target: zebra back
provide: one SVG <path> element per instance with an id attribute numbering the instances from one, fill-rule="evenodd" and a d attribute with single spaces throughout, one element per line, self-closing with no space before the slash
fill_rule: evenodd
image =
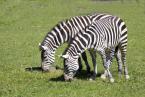
<path id="1" fill-rule="evenodd" d="M 49 46 L 50 45 L 47 45 L 51 43 L 51 47 L 52 45 L 52 41 L 54 45 L 55 44 L 54 46 L 53 44 L 54 48 L 60 47 L 59 46 L 62 44 L 66 42 L 70 42 L 75 36 L 79 31 L 84 29 L 91 24 L 97 20 L 102 19 L 108 18 L 109 17 L 113 17 L 112 15 L 104 14 L 97 13 L 93 14 L 85 16 L 79 16 L 73 17 L 64 21 L 59 22 L 59 23 L 52 28 L 50 32 L 48 32 L 41 44 L 41 45 L 45 45 Z"/>

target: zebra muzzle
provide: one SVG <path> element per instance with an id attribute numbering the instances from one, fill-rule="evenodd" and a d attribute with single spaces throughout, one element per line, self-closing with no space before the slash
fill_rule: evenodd
<path id="1" fill-rule="evenodd" d="M 46 66 L 42 66 L 42 71 L 45 72 L 51 72 L 56 70 L 57 69 L 53 66 L 48 66 L 44 65 Z"/>
<path id="2" fill-rule="evenodd" d="M 64 80 L 70 82 L 73 80 L 73 77 L 67 76 L 69 75 L 64 74 Z"/>

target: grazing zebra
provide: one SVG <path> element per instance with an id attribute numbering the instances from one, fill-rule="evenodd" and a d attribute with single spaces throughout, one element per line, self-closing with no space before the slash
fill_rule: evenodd
<path id="1" fill-rule="evenodd" d="M 97 14 L 93 14 L 85 16 L 79 16 L 73 17 L 65 21 L 63 21 L 59 23 L 55 26 L 53 27 L 51 31 L 47 34 L 42 42 L 39 47 L 40 47 L 41 51 L 41 57 L 42 61 L 41 66 L 44 71 L 49 71 L 52 66 L 53 66 L 52 64 L 54 63 L 55 57 L 54 57 L 56 49 L 62 44 L 66 42 L 70 43 L 70 42 L 79 31 L 82 30 L 95 21 L 98 20 L 110 17 L 114 17 L 114 16 L 106 14 L 95 13 Z M 90 72 L 90 68 L 87 59 L 86 54 L 84 51 L 82 54 L 83 61 L 84 60 L 87 67 L 87 72 Z M 95 56 L 91 53 L 90 53 L 92 57 L 93 65 L 96 65 L 96 56 Z M 120 60 L 120 56 L 115 57 L 117 58 L 119 65 L 120 69 L 122 67 L 121 64 Z M 79 59 L 78 57 L 78 61 L 80 65 L 80 70 L 82 67 L 80 57 Z M 95 68 L 96 73 L 97 72 L 97 68 Z"/>
<path id="2" fill-rule="evenodd" d="M 62 55 L 63 58 L 65 58 L 64 73 L 64 79 L 67 80 L 72 80 L 75 74 L 79 67 L 78 65 L 78 61 L 79 55 L 85 51 L 87 49 L 93 49 L 94 52 L 98 51 L 102 58 L 106 76 L 108 76 L 111 82 L 114 82 L 114 80 L 110 71 L 109 68 L 111 64 L 111 62 L 113 58 L 111 54 L 111 50 L 115 50 L 115 52 L 118 52 L 118 50 L 121 54 L 121 59 L 123 63 L 124 67 L 124 72 L 126 80 L 127 79 L 129 78 L 128 71 L 126 65 L 126 61 L 127 43 L 127 28 L 124 22 L 120 18 L 116 17 L 111 17 L 109 18 L 103 19 L 96 21 L 85 29 L 86 30 L 83 30 L 78 33 L 70 44 L 68 49 L 67 50 L 65 55 Z"/>

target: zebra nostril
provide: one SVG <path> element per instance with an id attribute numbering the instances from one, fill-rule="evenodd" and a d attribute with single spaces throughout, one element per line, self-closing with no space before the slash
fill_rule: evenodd
<path id="1" fill-rule="evenodd" d="M 48 72 L 49 70 L 49 66 L 42 64 L 41 67 L 43 72 Z"/>
<path id="2" fill-rule="evenodd" d="M 71 82 L 73 80 L 70 78 L 64 80 L 67 82 Z"/>
<path id="3" fill-rule="evenodd" d="M 69 80 L 69 78 L 65 73 L 64 75 L 64 80 L 67 81 Z"/>
<path id="4" fill-rule="evenodd" d="M 43 68 L 42 67 L 42 71 L 45 72 L 49 72 L 49 69 Z"/>
<path id="5" fill-rule="evenodd" d="M 64 74 L 64 79 L 66 82 L 70 82 L 74 79 L 73 78 L 68 76 Z"/>

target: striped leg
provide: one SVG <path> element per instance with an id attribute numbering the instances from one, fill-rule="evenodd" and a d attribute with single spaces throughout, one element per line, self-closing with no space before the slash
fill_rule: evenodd
<path id="1" fill-rule="evenodd" d="M 95 80 L 97 74 L 97 70 L 96 57 L 96 50 L 92 50 L 94 51 L 90 51 L 90 55 L 91 55 L 94 68 L 93 76 L 90 78 L 93 80 Z"/>
<path id="2" fill-rule="evenodd" d="M 115 49 L 111 49 L 111 51 L 108 51 L 106 55 L 107 59 L 105 60 L 109 63 L 107 63 L 109 70 L 112 63 L 113 57 L 114 59 Z M 103 79 L 107 79 L 106 78 L 108 75 L 106 70 L 105 69 L 104 74 L 101 75 L 102 80 Z"/>
<path id="3" fill-rule="evenodd" d="M 121 77 L 122 73 L 122 60 L 120 48 L 119 50 L 118 47 L 115 49 L 111 49 L 110 57 L 111 59 L 110 58 L 111 64 L 110 64 L 111 66 L 112 62 L 112 61 L 115 55 L 116 61 L 117 59 L 118 69 L 119 77 Z M 107 71 L 105 71 L 104 74 L 101 75 L 104 80 L 107 76 Z M 110 67 L 109 65 L 109 69 Z"/>
<path id="4" fill-rule="evenodd" d="M 87 56 L 85 52 L 83 52 L 82 55 L 82 57 L 86 65 L 87 69 L 87 73 L 90 74 L 90 66 L 87 60 Z"/>
<path id="5" fill-rule="evenodd" d="M 126 46 L 125 46 L 121 47 L 121 49 L 122 61 L 124 69 L 124 74 L 126 79 L 129 79 L 128 71 L 126 63 Z"/>
<path id="6" fill-rule="evenodd" d="M 120 48 L 119 50 L 117 46 L 116 49 L 111 49 L 111 54 L 110 52 L 111 60 L 110 58 L 111 63 L 110 66 L 112 63 L 112 61 L 115 55 L 116 61 L 117 59 L 118 69 L 119 77 L 121 77 L 122 73 L 122 60 Z"/>
<path id="7" fill-rule="evenodd" d="M 106 74 L 109 78 L 110 82 L 114 82 L 114 79 L 109 69 L 111 68 L 109 68 L 111 64 L 111 58 L 110 54 L 108 54 L 106 55 L 105 51 L 101 51 L 100 53 L 102 57 L 103 63 L 105 70 L 104 74 L 100 76 L 102 77 L 100 78 L 104 78 L 102 79 L 106 78 Z"/>
<path id="8" fill-rule="evenodd" d="M 119 77 L 121 77 L 122 73 L 122 61 L 120 49 L 117 49 L 116 53 L 115 54 L 116 59 L 118 64 L 118 69 Z"/>

